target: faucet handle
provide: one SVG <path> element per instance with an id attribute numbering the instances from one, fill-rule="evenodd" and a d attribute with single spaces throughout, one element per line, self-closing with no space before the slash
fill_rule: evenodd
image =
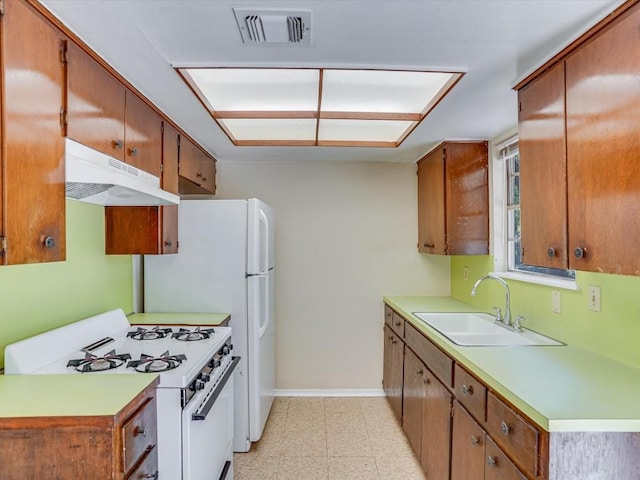
<path id="1" fill-rule="evenodd" d="M 496 320 L 498 321 L 502 321 L 502 312 L 501 308 L 497 307 L 492 307 L 495 312 Z"/>
<path id="2" fill-rule="evenodd" d="M 520 332 L 522 331 L 522 327 L 521 324 L 526 321 L 526 318 L 520 315 L 516 315 L 515 317 L 514 326 L 513 324 L 515 332 Z"/>

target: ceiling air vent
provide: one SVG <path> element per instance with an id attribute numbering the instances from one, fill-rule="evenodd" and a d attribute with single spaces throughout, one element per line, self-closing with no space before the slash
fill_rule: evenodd
<path id="1" fill-rule="evenodd" d="M 311 31 L 311 11 L 283 11 L 233 8 L 235 16 L 244 43 L 267 44 L 283 44 L 310 45 Z"/>

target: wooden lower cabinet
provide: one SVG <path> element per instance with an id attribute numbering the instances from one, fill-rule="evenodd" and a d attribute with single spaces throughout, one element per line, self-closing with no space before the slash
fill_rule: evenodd
<path id="1" fill-rule="evenodd" d="M 451 480 L 484 480 L 485 447 L 485 433 L 482 429 L 457 401 L 454 402 L 453 417 L 453 430 L 451 448 Z"/>
<path id="2" fill-rule="evenodd" d="M 384 330 L 384 358 L 383 381 L 383 388 L 392 409 L 399 422 L 402 418 L 403 370 L 404 348 L 404 344 L 400 339 L 389 327 L 385 325 Z"/>
<path id="3" fill-rule="evenodd" d="M 426 368 L 416 355 L 411 350 L 407 348 L 405 352 L 403 394 L 402 400 L 403 404 L 402 425 L 405 433 L 413 450 L 420 456 L 421 452 L 423 418 L 423 403 L 424 395 L 423 380 Z"/>
<path id="4" fill-rule="evenodd" d="M 5 480 L 76 479 L 119 480 L 160 478 L 158 474 L 156 402 L 155 395 L 157 380 L 138 395 L 115 416 L 86 416 L 14 418 L 0 418 L 0 479 Z"/>

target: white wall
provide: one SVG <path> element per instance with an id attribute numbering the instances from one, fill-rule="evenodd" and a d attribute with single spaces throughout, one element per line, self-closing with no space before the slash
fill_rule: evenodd
<path id="1" fill-rule="evenodd" d="M 383 340 L 383 295 L 399 295 L 450 294 L 450 258 L 417 254 L 417 181 L 415 164 L 364 162 L 261 163 L 257 161 L 244 163 L 218 162 L 218 198 L 240 198 L 257 197 L 272 205 L 276 211 L 277 309 L 276 313 L 277 369 L 277 385 L 279 389 L 381 389 Z"/>

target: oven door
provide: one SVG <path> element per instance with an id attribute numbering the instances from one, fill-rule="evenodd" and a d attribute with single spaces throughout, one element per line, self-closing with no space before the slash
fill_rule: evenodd
<path id="1" fill-rule="evenodd" d="M 210 480 L 219 479 L 232 480 L 233 469 L 225 466 L 226 462 L 232 462 L 232 447 L 234 430 L 233 419 L 233 372 L 240 358 L 236 356 L 217 385 L 206 384 L 207 388 L 199 391 L 182 411 L 183 461 L 183 480 Z"/>

